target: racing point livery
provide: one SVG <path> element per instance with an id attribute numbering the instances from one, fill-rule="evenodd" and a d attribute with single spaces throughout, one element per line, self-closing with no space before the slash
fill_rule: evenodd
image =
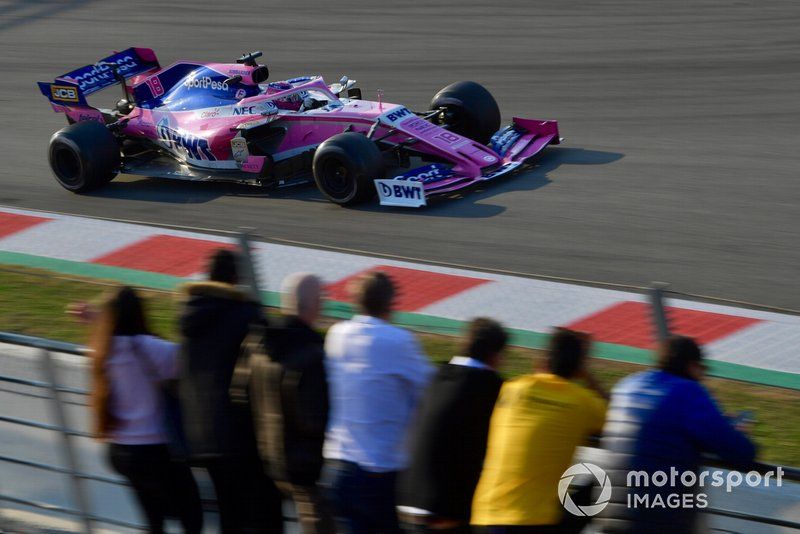
<path id="1" fill-rule="evenodd" d="M 369 201 L 377 194 L 382 205 L 420 207 L 431 196 L 454 192 L 517 170 L 548 145 L 560 143 L 556 121 L 514 118 L 511 125 L 500 129 L 500 111 L 491 93 L 475 82 L 457 82 L 436 93 L 427 111 L 416 112 L 396 103 L 361 100 L 361 92 L 347 76 L 329 86 L 319 75 L 268 83 L 269 68 L 256 62 L 260 52 L 246 54 L 231 64 L 179 61 L 162 69 L 152 49 L 131 48 L 60 76 L 52 83 L 39 82 L 39 87 L 56 112 L 64 112 L 70 125 L 54 134 L 49 145 L 49 162 L 59 184 L 77 194 L 102 187 L 120 173 L 179 179 L 231 181 L 270 187 L 284 187 L 312 181 L 329 200 L 343 206 Z M 87 96 L 119 83 L 124 95 L 111 110 L 88 105 Z"/>

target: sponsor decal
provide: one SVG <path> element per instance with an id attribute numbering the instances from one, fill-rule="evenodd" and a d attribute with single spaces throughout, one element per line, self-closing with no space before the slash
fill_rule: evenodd
<path id="1" fill-rule="evenodd" d="M 230 69 L 228 70 L 229 74 L 234 75 L 248 76 L 252 73 L 251 72 L 250 70 L 238 69 Z"/>
<path id="2" fill-rule="evenodd" d="M 185 153 L 188 158 L 193 159 L 199 159 L 212 161 L 217 160 L 211 151 L 207 140 L 190 134 L 186 134 L 172 128 L 169 123 L 168 119 L 164 117 L 157 125 L 157 134 L 159 139 L 167 145 L 170 149 Z"/>
<path id="3" fill-rule="evenodd" d="M 103 120 L 102 115 L 94 114 L 89 114 L 81 113 L 78 117 L 78 121 L 90 121 L 101 122 L 102 124 Z"/>
<path id="4" fill-rule="evenodd" d="M 250 155 L 246 139 L 239 137 L 235 137 L 231 139 L 231 147 L 232 157 L 236 162 L 242 163 L 246 161 Z"/>
<path id="5" fill-rule="evenodd" d="M 234 107 L 232 111 L 232 116 L 243 115 L 253 115 L 261 112 L 257 110 L 258 106 L 253 105 L 251 106 Z"/>
<path id="6" fill-rule="evenodd" d="M 229 85 L 223 81 L 219 81 L 215 80 L 209 76 L 201 76 L 203 77 L 191 78 L 187 78 L 184 82 L 184 86 L 191 89 L 208 89 L 224 91 L 229 91 Z"/>
<path id="7" fill-rule="evenodd" d="M 417 181 L 426 184 L 447 178 L 453 176 L 454 174 L 450 169 L 445 166 L 437 164 L 430 164 L 432 165 L 423 166 L 403 174 L 396 177 L 395 180 L 400 180 Z"/>
<path id="8" fill-rule="evenodd" d="M 104 87 L 109 84 L 116 83 L 113 70 L 109 63 L 115 65 L 118 71 L 124 76 L 126 72 L 131 70 L 136 69 L 140 66 L 136 59 L 131 55 L 123 55 L 125 56 L 107 58 L 106 62 L 96 64 L 86 67 L 85 71 L 79 70 L 68 78 L 77 83 L 80 91 L 85 92 L 98 86 Z"/>
<path id="9" fill-rule="evenodd" d="M 75 87 L 67 86 L 51 85 L 51 94 L 53 99 L 65 102 L 79 102 L 80 99 L 78 91 Z"/>
<path id="10" fill-rule="evenodd" d="M 237 99 L 241 99 L 245 97 L 246 95 L 246 91 L 243 89 L 241 88 L 236 90 L 235 97 Z"/>
<path id="11" fill-rule="evenodd" d="M 496 161 L 497 158 L 491 155 L 485 155 L 484 157 L 483 155 L 483 160 L 490 163 Z"/>
<path id="12" fill-rule="evenodd" d="M 390 112 L 382 116 L 383 121 L 393 124 L 401 122 L 406 119 L 414 116 L 413 112 L 408 109 L 404 107 L 399 107 Z"/>
<path id="13" fill-rule="evenodd" d="M 408 131 L 412 131 L 420 136 L 424 136 L 432 130 L 438 129 L 439 127 L 430 122 L 423 119 L 417 117 L 411 120 L 405 121 L 403 125 L 404 130 Z"/>
<path id="14" fill-rule="evenodd" d="M 267 158 L 261 157 L 251 157 L 242 164 L 242 170 L 246 172 L 255 173 L 260 173 L 264 165 Z"/>
<path id="15" fill-rule="evenodd" d="M 374 182 L 380 201 L 381 205 L 395 206 L 416 207 L 424 206 L 426 202 L 423 183 L 416 181 L 399 181 L 391 179 L 376 179 Z"/>
<path id="16" fill-rule="evenodd" d="M 224 117 L 229 117 L 253 115 L 270 115 L 277 114 L 278 108 L 274 102 L 269 101 L 267 102 L 262 102 L 246 106 L 226 106 L 202 109 L 195 112 L 194 117 L 201 119 L 210 119 Z"/>
<path id="17" fill-rule="evenodd" d="M 298 77 L 287 80 L 286 81 L 287 83 L 294 84 L 302 83 L 307 82 L 312 80 L 312 77 L 308 76 L 301 76 L 303 77 Z"/>
<path id="18" fill-rule="evenodd" d="M 207 119 L 219 117 L 221 115 L 221 111 L 220 108 L 214 108 L 210 110 L 205 110 L 200 113 L 200 118 L 203 119 Z"/>
<path id="19" fill-rule="evenodd" d="M 409 199 L 422 200 L 424 196 L 422 189 L 414 185 L 408 184 L 397 184 L 391 185 L 384 183 L 380 183 L 379 186 L 383 197 L 392 197 L 404 199 Z"/>
<path id="20" fill-rule="evenodd" d="M 265 118 L 249 121 L 243 122 L 235 127 L 239 130 L 245 130 L 253 128 L 267 124 L 273 121 L 279 117 L 275 114 Z"/>

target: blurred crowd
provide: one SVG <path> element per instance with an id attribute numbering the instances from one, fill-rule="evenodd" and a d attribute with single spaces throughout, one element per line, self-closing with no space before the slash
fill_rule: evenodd
<path id="1" fill-rule="evenodd" d="M 302 533 L 454 533 L 579 532 L 590 522 L 595 532 L 692 532 L 697 520 L 696 508 L 631 509 L 618 492 L 596 517 L 579 517 L 566 512 L 558 493 L 561 476 L 575 461 L 576 448 L 599 435 L 607 472 L 698 470 L 702 453 L 712 453 L 741 466 L 753 461 L 756 449 L 741 428 L 724 415 L 702 384 L 705 370 L 702 349 L 690 338 L 672 337 L 663 344 L 656 366 L 622 379 L 608 394 L 591 371 L 591 340 L 586 334 L 558 328 L 552 334 L 541 369 L 504 381 L 500 373 L 509 334 L 498 321 L 479 317 L 469 322 L 458 351 L 447 363 L 433 367 L 413 333 L 390 323 L 396 288 L 388 275 L 376 271 L 365 275 L 351 288 L 358 315 L 332 325 L 323 337 L 319 325 L 323 287 L 319 278 L 311 273 L 296 273 L 283 281 L 280 318 L 268 317 L 258 302 L 239 286 L 236 253 L 220 249 L 209 260 L 207 280 L 185 284 L 179 324 L 179 344 L 152 335 L 142 297 L 130 286 L 114 290 L 100 306 L 76 306 L 71 309 L 91 326 L 93 432 L 107 444 L 111 467 L 129 480 L 152 533 L 164 532 L 165 518 L 177 518 L 187 534 L 203 530 L 203 508 L 194 475 L 203 468 L 213 484 L 222 533 L 282 533 L 284 500 L 293 502 Z M 594 503 L 597 487 L 570 494 L 575 503 Z M 655 494 L 669 488 L 647 487 L 627 490 Z"/>

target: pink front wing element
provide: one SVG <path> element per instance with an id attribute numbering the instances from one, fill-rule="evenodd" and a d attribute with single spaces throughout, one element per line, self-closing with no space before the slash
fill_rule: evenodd
<path id="1" fill-rule="evenodd" d="M 382 125 L 393 128 L 425 143 L 429 151 L 435 154 L 440 155 L 454 162 L 453 172 L 463 176 L 477 178 L 481 175 L 482 168 L 494 165 L 500 161 L 499 156 L 490 149 L 462 136 L 456 134 L 417 116 L 405 107 L 399 106 L 389 110 L 379 118 Z M 388 139 L 393 142 L 402 142 L 404 136 L 399 136 Z"/>
<path id="2" fill-rule="evenodd" d="M 506 162 L 516 161 L 523 162 L 541 152 L 547 145 L 560 143 L 557 121 L 544 120 L 525 119 L 514 117 L 512 122 L 528 131 L 511 147 L 503 159 Z"/>

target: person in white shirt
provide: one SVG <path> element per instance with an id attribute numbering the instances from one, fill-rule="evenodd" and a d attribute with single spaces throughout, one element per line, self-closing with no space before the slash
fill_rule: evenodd
<path id="1" fill-rule="evenodd" d="M 392 281 L 385 273 L 375 272 L 363 276 L 355 292 L 355 300 L 362 314 L 330 327 L 325 344 L 330 397 L 330 419 L 323 452 L 328 465 L 328 476 L 331 480 L 331 495 L 342 530 L 353 533 L 400 532 L 395 509 L 395 484 L 397 473 L 408 464 L 407 432 L 419 400 L 432 374 L 433 370 L 416 339 L 410 332 L 389 323 L 395 291 Z"/>

